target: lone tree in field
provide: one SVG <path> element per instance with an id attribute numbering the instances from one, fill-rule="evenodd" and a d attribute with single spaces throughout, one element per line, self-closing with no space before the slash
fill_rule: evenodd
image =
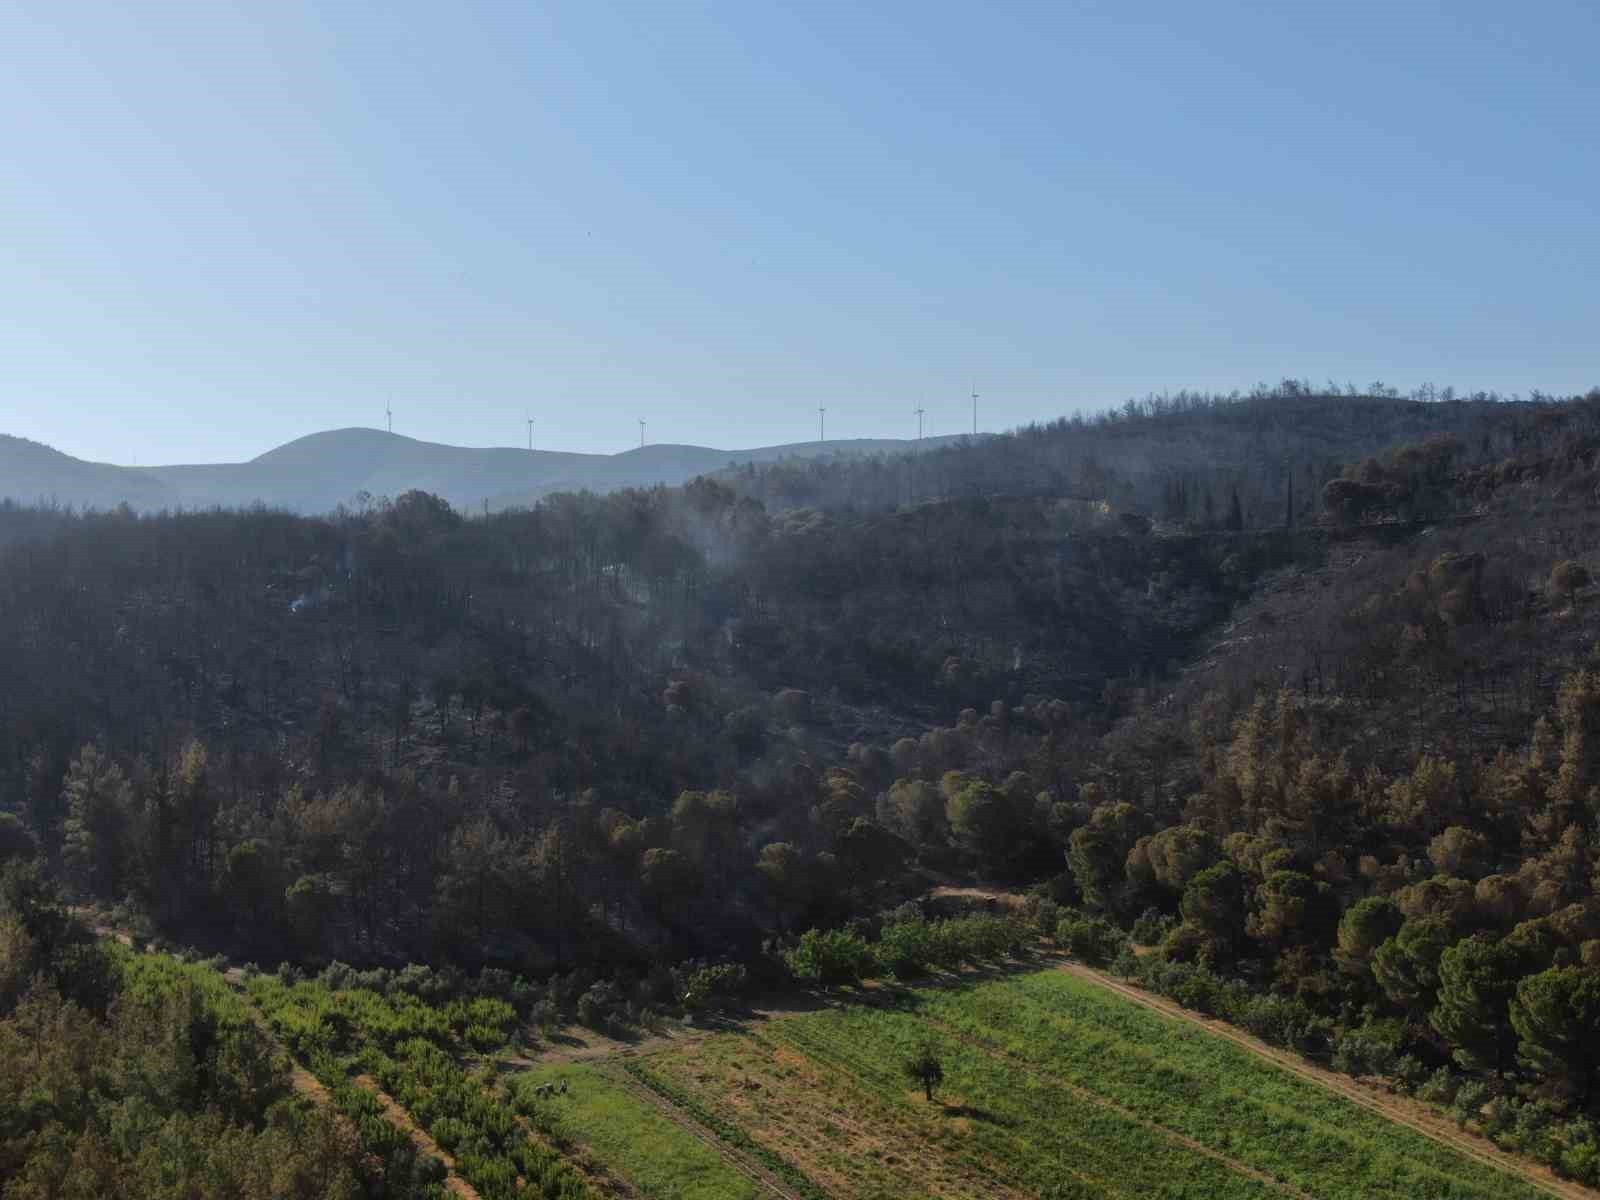
<path id="1" fill-rule="evenodd" d="M 942 1082 L 944 1075 L 942 1064 L 932 1044 L 924 1042 L 903 1064 L 903 1069 L 906 1075 L 922 1085 L 928 1102 L 933 1102 L 935 1088 Z"/>
<path id="2" fill-rule="evenodd" d="M 1576 592 L 1590 584 L 1591 580 L 1589 571 L 1580 563 L 1569 559 L 1556 565 L 1551 574 L 1550 583 L 1553 590 L 1566 593 L 1570 605 L 1575 602 Z"/>

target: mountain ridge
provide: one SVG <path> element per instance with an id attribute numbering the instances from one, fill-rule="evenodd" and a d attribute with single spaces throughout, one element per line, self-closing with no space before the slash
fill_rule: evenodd
<path id="1" fill-rule="evenodd" d="M 440 495 L 460 510 L 503 509 L 528 505 L 557 490 L 607 492 L 632 487 L 679 484 L 737 463 L 902 454 L 916 449 L 917 442 L 897 439 L 860 439 L 797 443 L 729 450 L 686 444 L 656 443 L 612 454 L 500 447 L 467 447 L 426 441 L 363 426 L 313 432 L 272 448 L 244 462 L 176 464 L 134 467 L 80 460 L 39 442 L 0 433 L 0 499 L 102 508 L 126 504 L 135 509 L 243 507 L 258 503 L 304 513 L 327 512 L 366 495 L 384 496 L 419 488 Z M 949 436 L 922 439 L 926 449 L 962 440 Z"/>

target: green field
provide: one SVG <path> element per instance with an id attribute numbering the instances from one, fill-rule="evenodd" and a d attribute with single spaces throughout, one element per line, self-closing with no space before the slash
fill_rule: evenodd
<path id="1" fill-rule="evenodd" d="M 545 1064 L 504 1076 L 479 1060 L 477 1047 L 499 1048 L 513 1032 L 515 1018 L 508 1004 L 480 999 L 434 1006 L 412 997 L 255 976 L 247 990 L 285 1045 L 318 1074 L 378 1156 L 393 1152 L 394 1132 L 379 1115 L 361 1077 L 375 1081 L 457 1161 L 457 1171 L 488 1200 L 542 1194 L 555 1200 L 608 1194 L 615 1180 L 648 1200 L 754 1200 L 773 1193 L 762 1178 L 803 1200 L 990 1200 L 1124 1198 L 1236 1200 L 1281 1196 L 1339 1200 L 1535 1200 L 1540 1190 L 1415 1133 L 1204 1030 L 1145 1008 L 1075 975 L 1042 970 L 950 986 L 872 990 L 853 1003 L 753 1024 L 743 1032 L 688 1035 L 610 1058 Z M 931 1103 L 901 1065 L 923 1045 L 934 1048 L 945 1074 Z M 243 1002 L 201 968 L 190 968 L 241 1013 Z M 563 1082 L 566 1094 L 541 1097 L 539 1087 Z M 157 968 L 139 963 L 134 985 Z"/>
<path id="2" fill-rule="evenodd" d="M 573 1089 L 559 1127 L 646 1196 L 716 1200 L 758 1195 L 751 1181 L 720 1162 L 683 1125 L 689 1123 L 747 1157 L 780 1165 L 797 1191 L 871 1200 L 919 1197 L 1162 1197 L 1189 1200 L 1300 1195 L 1329 1200 L 1529 1200 L 1544 1193 L 1353 1105 L 1230 1044 L 1060 972 L 1046 971 L 963 987 L 909 992 L 900 1007 L 853 1006 L 772 1020 L 745 1033 L 722 1034 L 651 1050 L 628 1060 L 632 1074 L 675 1103 L 684 1123 L 674 1123 L 618 1080 L 618 1065 L 548 1067 L 518 1079 L 517 1089 L 566 1076 Z M 909 1050 L 927 1041 L 937 1047 L 946 1076 L 933 1105 L 899 1069 Z"/>
<path id="3" fill-rule="evenodd" d="M 595 1193 L 564 1153 L 536 1107 L 520 1113 L 513 1097 L 500 1093 L 489 1072 L 468 1070 L 476 1051 L 504 1046 L 516 1016 L 505 1001 L 479 998 L 432 1004 L 404 993 L 386 995 L 362 988 L 334 988 L 315 980 L 287 982 L 275 975 L 254 975 L 245 988 L 281 1043 L 322 1082 L 339 1108 L 356 1123 L 364 1142 L 387 1135 L 369 1091 L 374 1082 L 455 1161 L 457 1173 L 485 1200 L 593 1200 Z M 438 1169 L 427 1172 L 429 1194 L 439 1195 Z"/>
<path id="4" fill-rule="evenodd" d="M 756 1200 L 765 1193 L 758 1185 L 726 1163 L 720 1155 L 679 1126 L 618 1079 L 618 1069 L 577 1063 L 543 1067 L 518 1075 L 511 1087 L 520 1107 L 536 1105 L 547 1115 L 549 1126 L 567 1139 L 585 1144 L 602 1161 L 646 1196 L 669 1200 Z M 537 1085 L 567 1083 L 568 1093 L 544 1101 L 533 1095 Z"/>

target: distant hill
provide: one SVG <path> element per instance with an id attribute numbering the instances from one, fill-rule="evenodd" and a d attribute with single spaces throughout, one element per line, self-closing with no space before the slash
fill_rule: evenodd
<path id="1" fill-rule="evenodd" d="M 347 428 L 301 437 L 244 463 L 176 465 L 133 468 L 81 461 L 39 443 L 0 434 L 0 497 L 24 503 L 48 502 L 79 507 L 109 508 L 125 502 L 135 509 L 241 507 L 259 503 L 305 513 L 327 512 L 359 495 L 394 496 L 414 488 L 429 491 L 468 511 L 525 506 L 556 490 L 606 492 L 628 487 L 678 484 L 736 463 L 901 454 L 915 443 L 891 439 L 814 442 L 736 450 L 669 444 L 651 445 L 612 455 L 506 448 L 466 448 L 422 441 L 373 429 Z M 923 445 L 931 448 L 960 439 L 927 438 Z"/>
<path id="2" fill-rule="evenodd" d="M 131 469 L 79 460 L 40 443 L 0 433 L 0 499 L 10 499 L 27 504 L 55 504 L 82 507 L 108 508 L 124 502 L 139 508 L 158 507 L 167 502 L 163 483 Z"/>

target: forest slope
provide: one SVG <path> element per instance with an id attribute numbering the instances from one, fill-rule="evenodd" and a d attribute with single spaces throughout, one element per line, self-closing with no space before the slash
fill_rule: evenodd
<path id="1" fill-rule="evenodd" d="M 1348 1070 L 1386 1074 L 1580 1179 L 1600 1175 L 1600 1066 L 1580 1049 L 1600 1039 L 1599 783 L 1593 749 L 1600 732 L 1600 615 L 1593 600 L 1600 469 L 1600 401 L 1440 404 L 1288 394 L 1151 410 L 949 450 L 945 490 L 906 501 L 845 502 L 856 482 L 887 478 L 883 461 L 814 473 L 832 499 L 808 509 L 760 499 L 782 465 L 645 492 L 552 497 L 531 510 L 469 520 L 425 492 L 321 520 L 273 512 L 88 516 L 6 509 L 0 576 L 0 856 L 39 854 L 81 896 L 123 902 L 156 928 L 260 958 L 392 964 L 428 959 L 548 977 L 556 1011 L 652 1012 L 700 967 L 667 981 L 664 964 L 715 957 L 783 973 L 782 949 L 811 925 L 876 936 L 927 878 L 979 874 L 1036 886 L 1042 925 L 1092 949 L 1130 932 L 1154 953 L 1124 959 L 1127 975 Z M 1231 468 L 1105 467 L 1106 445 L 1248 444 L 1260 428 L 1273 431 L 1237 468 L 1268 479 L 1287 448 L 1304 452 L 1268 505 Z M 1033 451 L 1077 455 L 1065 480 L 967 494 L 960 480 Z M 1374 444 L 1373 425 L 1426 435 L 1341 464 L 1313 461 L 1320 430 Z M 1275 402 L 1295 417 L 1261 425 Z"/>

